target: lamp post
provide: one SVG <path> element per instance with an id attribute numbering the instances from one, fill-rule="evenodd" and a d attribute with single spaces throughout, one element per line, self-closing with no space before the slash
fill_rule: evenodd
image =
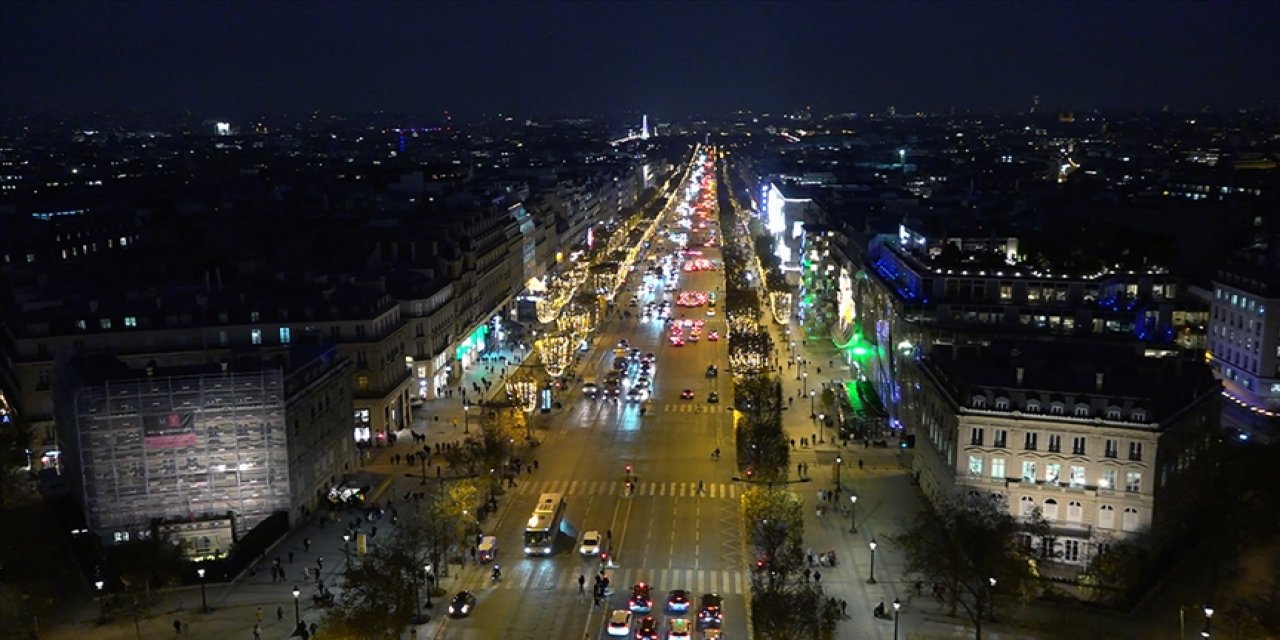
<path id="1" fill-rule="evenodd" d="M 811 390 L 807 392 L 808 397 L 809 395 L 811 410 L 811 417 L 816 417 L 816 409 L 815 404 L 816 394 L 816 390 Z"/>
<path id="2" fill-rule="evenodd" d="M 295 604 L 295 626 L 301 626 L 300 611 L 300 600 L 299 600 L 301 592 L 298 586 L 295 585 L 292 592 Z"/>
<path id="3" fill-rule="evenodd" d="M 344 547 L 344 553 L 345 563 L 348 568 L 350 563 L 349 550 L 349 543 L 351 537 L 349 533 L 343 533 Z M 425 483 L 425 479 L 426 477 L 424 468 L 423 482 Z"/>
<path id="4" fill-rule="evenodd" d="M 856 522 L 856 506 L 858 499 L 857 495 L 850 495 L 851 505 L 851 529 L 850 533 L 857 533 Z"/>
<path id="5" fill-rule="evenodd" d="M 901 606 L 900 598 L 895 598 L 893 602 L 894 616 L 894 632 L 893 636 L 894 640 L 897 640 L 898 636 L 899 617 L 899 613 Z"/>
<path id="6" fill-rule="evenodd" d="M 839 489 L 841 485 L 840 478 L 840 472 L 843 460 L 842 461 L 842 456 L 838 455 L 835 460 L 835 484 L 837 489 Z"/>
<path id="7" fill-rule="evenodd" d="M 876 584 L 876 580 L 874 575 L 875 563 L 875 553 L 878 545 L 875 539 L 873 539 L 869 542 L 870 556 L 870 575 L 867 581 L 868 584 Z"/>
<path id="8" fill-rule="evenodd" d="M 469 434 L 469 414 L 470 404 L 464 400 L 464 434 Z"/>
<path id="9" fill-rule="evenodd" d="M 803 394 L 808 396 L 808 389 L 807 384 L 808 372 L 807 371 L 800 373 L 803 381 Z"/>
<path id="10" fill-rule="evenodd" d="M 106 614 L 104 592 L 105 582 L 100 579 L 94 582 L 95 589 L 100 606 L 100 620 L 106 621 Z"/>
<path id="11" fill-rule="evenodd" d="M 1204 625 L 1201 632 L 1201 638 L 1210 638 L 1210 627 L 1211 619 L 1214 613 L 1214 609 L 1211 607 L 1206 605 L 1203 609 L 1204 617 Z"/>
<path id="12" fill-rule="evenodd" d="M 208 612 L 205 578 L 206 572 L 204 568 L 197 569 L 197 574 L 200 581 L 202 604 L 202 611 Z"/>
<path id="13" fill-rule="evenodd" d="M 989 601 L 989 619 L 994 622 L 995 621 L 994 614 L 994 590 L 998 580 L 992 576 L 989 580 L 989 593 L 988 597 Z"/>
<path id="14" fill-rule="evenodd" d="M 423 567 L 428 589 L 427 598 L 425 605 L 429 609 L 433 608 L 432 596 L 432 592 L 435 579 L 432 570 L 434 565 L 430 564 L 427 564 Z"/>

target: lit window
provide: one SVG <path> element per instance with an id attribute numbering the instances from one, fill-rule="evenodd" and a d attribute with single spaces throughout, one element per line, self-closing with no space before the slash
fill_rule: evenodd
<path id="1" fill-rule="evenodd" d="M 112 322 L 110 318 L 102 318 L 99 323 L 101 329 L 111 329 L 112 325 Z"/>
<path id="2" fill-rule="evenodd" d="M 980 456 L 969 456 L 969 475 L 973 477 L 981 477 L 983 469 L 983 458 Z"/>
<path id="3" fill-rule="evenodd" d="M 279 327 L 279 338 L 281 344 L 289 344 L 291 341 L 291 329 L 288 327 Z"/>
<path id="4" fill-rule="evenodd" d="M 132 328 L 137 328 L 137 318 L 132 316 L 126 316 L 124 319 L 124 323 L 125 327 Z"/>
<path id="5" fill-rule="evenodd" d="M 256 328 L 251 330 L 251 343 L 254 345 L 262 345 L 262 331 Z"/>
<path id="6" fill-rule="evenodd" d="M 1022 482 L 1027 483 L 1035 483 L 1037 478 L 1037 473 L 1036 462 L 1032 461 L 1024 461 L 1022 464 Z"/>
<path id="7" fill-rule="evenodd" d="M 1131 493 L 1139 493 L 1141 490 L 1141 472 L 1126 472 L 1125 477 L 1125 491 Z"/>
<path id="8" fill-rule="evenodd" d="M 990 470 L 992 478 L 998 480 L 1005 480 L 1006 478 L 1005 458 L 992 458 Z"/>

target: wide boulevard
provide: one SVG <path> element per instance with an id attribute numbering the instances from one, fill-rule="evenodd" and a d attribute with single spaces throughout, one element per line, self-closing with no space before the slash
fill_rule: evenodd
<path id="1" fill-rule="evenodd" d="M 475 566 L 442 584 L 450 594 L 461 588 L 472 588 L 479 598 L 473 617 L 446 621 L 439 636 L 452 639 L 523 638 L 603 638 L 609 611 L 626 608 L 632 585 L 642 581 L 652 585 L 653 614 L 665 632 L 664 604 L 669 589 L 687 589 L 692 599 L 689 613 L 671 616 L 697 618 L 697 598 L 704 593 L 719 593 L 725 600 L 724 632 L 727 637 L 747 637 L 744 610 L 750 580 L 744 568 L 738 497 L 743 487 L 733 482 L 730 389 L 724 319 L 718 306 L 710 317 L 709 307 L 683 308 L 675 304 L 678 291 L 724 292 L 719 247 L 697 247 L 704 239 L 719 237 L 713 215 L 706 228 L 689 232 L 690 244 L 715 264 L 716 270 L 684 271 L 682 257 L 671 260 L 667 279 L 645 272 L 651 255 L 659 262 L 682 248 L 661 231 L 642 257 L 579 366 L 580 375 L 603 385 L 621 339 L 643 353 L 656 353 L 651 400 L 645 404 L 626 398 L 637 369 L 626 375 L 619 400 L 586 397 L 577 383 L 559 397 L 566 410 L 544 418 L 543 444 L 535 450 L 540 469 L 521 476 L 490 532 L 498 537 L 502 580 L 493 582 L 487 569 Z M 524 526 L 540 493 L 564 493 L 568 503 L 565 532 L 551 557 L 525 557 L 522 546 Z M 591 589 L 602 562 L 578 554 L 578 538 L 592 529 L 611 539 L 610 594 L 601 607 L 594 606 Z M 675 347 L 667 338 L 671 326 L 658 315 L 644 318 L 645 303 L 671 300 L 671 316 L 706 322 L 701 339 Z M 667 211 L 660 225 L 681 232 L 677 211 Z M 714 363 L 723 374 L 707 378 L 707 366 Z M 633 489 L 628 491 L 626 465 L 631 465 Z M 726 452 L 721 461 L 711 459 L 716 447 Z M 585 593 L 579 593 L 578 576 L 585 576 Z M 719 403 L 708 402 L 711 392 L 719 393 Z M 720 340 L 708 340 L 711 331 L 719 333 Z M 685 390 L 693 391 L 693 399 L 683 399 Z"/>

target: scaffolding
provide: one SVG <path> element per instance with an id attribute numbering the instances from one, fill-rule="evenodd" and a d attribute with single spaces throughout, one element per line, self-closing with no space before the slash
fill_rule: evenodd
<path id="1" fill-rule="evenodd" d="M 285 401 L 282 370 L 265 369 L 251 372 L 229 372 L 111 381 L 81 388 L 75 393 L 76 441 L 83 484 L 81 497 L 89 527 L 111 543 L 148 536 L 155 520 L 201 520 L 233 517 L 237 539 L 275 512 L 290 510 L 290 497 Z"/>

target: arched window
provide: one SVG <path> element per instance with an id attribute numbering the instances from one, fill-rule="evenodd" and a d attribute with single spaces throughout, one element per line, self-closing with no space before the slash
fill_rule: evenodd
<path id="1" fill-rule="evenodd" d="M 1058 516 L 1058 503 L 1055 499 L 1051 498 L 1046 500 L 1045 500 L 1042 512 L 1046 520 L 1056 520 Z"/>
<path id="2" fill-rule="evenodd" d="M 1114 407 L 1108 407 L 1106 414 L 1107 420 L 1119 420 L 1122 416 L 1122 412 L 1120 408 L 1112 406 Z"/>
<path id="3" fill-rule="evenodd" d="M 1074 415 L 1078 417 L 1088 417 L 1091 413 L 1090 407 L 1085 404 L 1077 404 L 1074 409 Z"/>
<path id="4" fill-rule="evenodd" d="M 1082 504 L 1078 501 L 1072 501 L 1068 503 L 1067 512 L 1067 522 L 1080 523 L 1082 520 L 1083 514 Z"/>
<path id="5" fill-rule="evenodd" d="M 998 410 L 1008 410 L 1010 403 L 1008 398 L 1004 397 L 997 397 L 995 400 L 995 408 Z"/>
<path id="6" fill-rule="evenodd" d="M 986 397 L 981 395 L 976 395 L 971 398 L 971 406 L 974 408 L 986 408 Z"/>
<path id="7" fill-rule="evenodd" d="M 1098 520 L 1098 527 L 1104 529 L 1110 529 L 1114 528 L 1114 507 L 1110 505 L 1104 504 L 1099 507 Z"/>
<path id="8" fill-rule="evenodd" d="M 1020 515 L 1024 517 L 1032 516 L 1036 507 L 1035 499 L 1029 496 L 1023 496 L 1020 500 Z"/>
<path id="9" fill-rule="evenodd" d="M 1059 402 L 1052 402 L 1050 405 L 1050 413 L 1053 415 L 1063 415 L 1065 412 L 1065 407 L 1063 403 Z"/>
<path id="10" fill-rule="evenodd" d="M 1145 409 L 1133 409 L 1130 413 L 1131 420 L 1139 422 L 1146 421 L 1147 419 L 1147 414 Z"/>
<path id="11" fill-rule="evenodd" d="M 1031 413 L 1039 413 L 1041 410 L 1041 403 L 1037 400 L 1028 400 L 1025 405 L 1026 412 Z"/>
<path id="12" fill-rule="evenodd" d="M 1123 510 L 1122 529 L 1127 532 L 1137 531 L 1139 528 L 1139 517 L 1138 510 L 1133 507 L 1127 507 Z"/>

